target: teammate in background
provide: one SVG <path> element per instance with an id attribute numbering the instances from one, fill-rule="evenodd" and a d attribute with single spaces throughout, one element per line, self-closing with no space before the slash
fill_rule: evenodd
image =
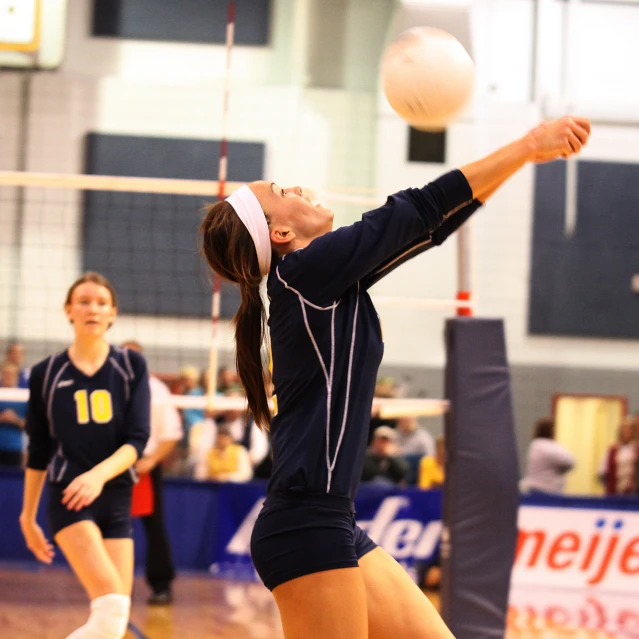
<path id="1" fill-rule="evenodd" d="M 136 470 L 141 475 L 149 473 L 153 488 L 153 512 L 149 515 L 141 517 L 147 540 L 146 567 L 145 575 L 152 592 L 148 600 L 149 605 L 166 605 L 172 602 L 172 583 L 175 578 L 175 573 L 170 544 L 164 521 L 163 477 L 162 462 L 171 454 L 182 437 L 181 417 L 177 409 L 169 403 L 160 403 L 156 400 L 171 399 L 171 391 L 160 379 L 153 375 L 149 375 L 151 399 L 151 433 L 142 457 L 136 464 Z M 141 345 L 134 341 L 127 341 L 121 347 L 140 353 L 143 352 Z"/>
<path id="2" fill-rule="evenodd" d="M 86 273 L 69 288 L 64 308 L 74 331 L 74 341 L 67 350 L 51 356 L 34 366 L 31 373 L 26 428 L 30 437 L 23 503 L 20 524 L 28 547 L 41 562 L 52 563 L 54 550 L 35 520 L 44 483 L 48 479 L 48 518 L 50 533 L 83 586 L 91 602 L 91 611 L 86 624 L 69 635 L 66 639 L 122 639 L 127 631 L 133 575 L 133 547 L 131 513 L 132 484 L 136 479 L 133 467 L 142 454 L 149 438 L 150 404 L 149 383 L 145 359 L 137 353 L 109 345 L 104 334 L 114 322 L 117 310 L 116 295 L 110 283 L 98 273 Z"/>
<path id="3" fill-rule="evenodd" d="M 363 532 L 355 522 L 353 504 L 364 462 L 375 382 L 384 347 L 378 317 L 367 291 L 369 287 L 404 261 L 431 246 L 440 244 L 478 209 L 503 182 L 528 162 L 543 162 L 576 154 L 589 137 L 590 125 L 585 119 L 564 118 L 539 125 L 525 136 L 477 162 L 448 173 L 423 188 L 403 190 L 389 197 L 383 206 L 364 215 L 361 221 L 332 232 L 333 212 L 319 205 L 314 206 L 299 187 L 283 189 L 274 183 L 257 182 L 241 187 L 227 199 L 211 206 L 201 226 L 202 250 L 211 268 L 226 279 L 239 284 L 242 302 L 235 318 L 237 369 L 257 424 L 270 427 L 273 456 L 273 471 L 265 503 L 252 531 L 251 555 L 258 574 L 276 598 L 286 639 L 316 639 L 451 638 L 451 634 L 435 610 L 403 568 Z M 266 391 L 262 353 L 266 316 L 259 286 L 265 276 L 270 304 L 269 325 L 278 413 L 271 419 Z"/>

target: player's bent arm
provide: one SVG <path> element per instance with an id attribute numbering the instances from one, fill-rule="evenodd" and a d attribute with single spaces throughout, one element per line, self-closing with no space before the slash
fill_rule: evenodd
<path id="1" fill-rule="evenodd" d="M 137 460 L 139 455 L 138 451 L 132 444 L 123 444 L 116 452 L 106 459 L 95 466 L 91 471 L 100 477 L 105 483 L 121 474 L 133 466 Z"/>
<path id="2" fill-rule="evenodd" d="M 20 522 L 35 521 L 37 514 L 43 488 L 46 478 L 46 470 L 38 470 L 31 468 L 26 468 L 24 486 L 22 511 L 20 515 Z"/>

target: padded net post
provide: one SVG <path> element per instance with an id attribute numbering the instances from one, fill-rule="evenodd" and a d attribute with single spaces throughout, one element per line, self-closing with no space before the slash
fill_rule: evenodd
<path id="1" fill-rule="evenodd" d="M 514 429 L 509 370 L 507 363 L 503 321 L 490 319 L 456 318 L 446 323 L 447 365 L 445 375 L 445 394 L 451 405 L 446 417 L 446 480 L 444 494 L 444 532 L 442 538 L 442 616 L 457 639 L 504 637 L 510 579 L 517 539 L 518 485 L 519 471 Z"/>

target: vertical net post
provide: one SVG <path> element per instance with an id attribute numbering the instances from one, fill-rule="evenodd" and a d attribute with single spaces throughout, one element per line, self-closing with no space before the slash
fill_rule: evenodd
<path id="1" fill-rule="evenodd" d="M 469 306 L 458 306 L 457 311 L 457 316 L 472 316 L 473 312 L 470 303 L 472 299 L 472 231 L 470 222 L 466 222 L 457 232 L 457 246 L 458 268 L 457 300 L 460 302 L 469 302 Z"/>
<path id="2" fill-rule="evenodd" d="M 221 147 L 218 176 L 218 197 L 220 201 L 224 199 L 227 176 L 227 164 L 228 147 L 227 136 L 229 105 L 231 57 L 234 40 L 234 30 L 235 4 L 234 0 L 230 0 L 228 7 L 228 15 L 226 33 L 226 62 L 223 98 Z M 214 282 L 212 300 L 212 333 L 209 358 L 209 372 L 207 388 L 208 407 L 211 407 L 217 388 L 218 356 L 219 344 L 219 325 L 221 298 L 221 281 L 219 275 L 214 274 Z"/>

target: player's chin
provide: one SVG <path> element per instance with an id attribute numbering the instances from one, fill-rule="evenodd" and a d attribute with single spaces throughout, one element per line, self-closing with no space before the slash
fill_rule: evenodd
<path id="1" fill-rule="evenodd" d="M 82 332 L 88 336 L 100 336 L 104 334 L 108 328 L 108 324 L 104 323 L 87 323 L 82 326 Z"/>

